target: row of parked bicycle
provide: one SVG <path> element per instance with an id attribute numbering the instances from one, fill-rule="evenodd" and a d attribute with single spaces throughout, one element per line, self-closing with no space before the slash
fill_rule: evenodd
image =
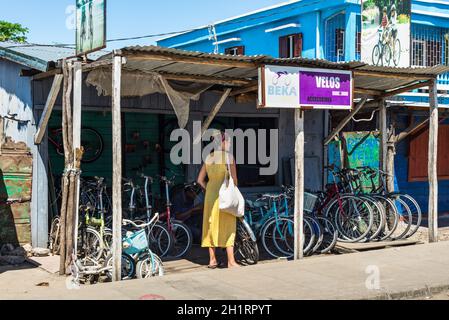
<path id="1" fill-rule="evenodd" d="M 388 193 L 386 189 L 386 181 L 388 174 L 380 170 L 366 167 L 355 169 L 346 169 L 338 170 L 334 167 L 328 167 L 333 182 L 328 184 L 324 192 L 304 193 L 304 233 L 302 239 L 305 255 L 320 254 L 332 252 L 339 241 L 348 243 L 393 240 L 398 240 L 412 237 L 418 230 L 422 221 L 421 210 L 417 202 L 409 195 L 401 193 Z M 293 257 L 294 239 L 294 187 L 284 187 L 284 191 L 278 194 L 264 195 L 255 201 L 247 201 L 246 219 L 255 232 L 266 252 L 272 257 L 277 258 L 284 257 L 289 258 Z"/>
<path id="2" fill-rule="evenodd" d="M 332 253 L 338 242 L 362 242 L 405 239 L 415 234 L 421 223 L 421 211 L 416 201 L 410 195 L 385 191 L 387 174 L 379 170 L 370 168 L 346 169 L 338 170 L 334 167 L 327 167 L 332 177 L 324 192 L 304 193 L 304 233 L 302 237 L 305 255 Z M 160 276 L 164 273 L 162 260 L 183 258 L 190 252 L 193 243 L 200 243 L 204 195 L 202 189 L 195 183 L 175 185 L 175 174 L 170 178 L 159 175 L 156 179 L 140 174 L 141 187 L 131 179 L 124 179 L 123 186 L 124 193 L 123 260 L 123 278 Z M 265 253 L 274 258 L 293 258 L 294 238 L 294 187 L 284 187 L 281 193 L 259 195 L 256 201 L 246 200 L 246 216 L 238 221 L 235 248 L 237 259 L 243 264 L 256 264 L 259 260 L 259 243 L 263 246 Z M 112 262 L 111 249 L 112 241 L 112 204 L 104 178 L 82 179 L 80 202 L 78 249 L 78 258 L 74 273 L 88 278 L 102 273 L 111 278 Z M 50 234 L 50 245 L 53 251 L 58 251 L 59 227 L 59 218 L 55 217 Z M 153 185 L 162 186 L 159 199 L 153 196 Z"/>
<path id="3" fill-rule="evenodd" d="M 194 183 L 174 186 L 175 175 L 171 178 L 158 176 L 157 181 L 164 186 L 165 203 L 162 208 L 161 199 L 154 199 L 152 189 L 157 179 L 141 174 L 143 188 L 138 185 L 131 179 L 124 179 L 123 186 L 125 202 L 124 204 L 122 238 L 123 236 L 122 279 L 139 278 L 145 278 L 164 275 L 162 259 L 178 259 L 187 255 L 190 251 L 195 238 L 201 237 L 201 226 L 203 206 L 203 197 L 201 188 Z M 97 177 L 86 180 L 81 180 L 77 257 L 76 263 L 73 267 L 73 273 L 78 282 L 81 278 L 93 280 L 100 274 L 112 278 L 112 210 L 111 201 L 104 178 Z M 246 221 L 242 219 L 237 223 L 237 234 L 235 247 L 236 255 L 242 263 L 257 263 L 259 258 L 255 239 Z M 59 236 L 60 220 L 57 216 L 53 220 L 50 232 L 50 247 L 55 254 L 59 251 Z M 157 202 L 158 212 L 154 210 L 155 202 Z"/>

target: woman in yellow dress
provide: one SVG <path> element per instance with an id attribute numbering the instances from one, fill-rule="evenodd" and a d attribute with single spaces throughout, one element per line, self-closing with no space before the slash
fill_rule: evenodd
<path id="1" fill-rule="evenodd" d="M 239 267 L 234 256 L 234 245 L 236 233 L 236 217 L 226 212 L 220 212 L 219 205 L 219 191 L 228 173 L 226 161 L 227 156 L 230 163 L 232 177 L 236 185 L 238 184 L 236 166 L 233 156 L 228 152 L 229 148 L 229 142 L 224 133 L 217 131 L 214 136 L 214 140 L 217 144 L 218 150 L 213 152 L 207 157 L 198 177 L 198 184 L 202 186 L 206 191 L 204 207 L 202 244 L 202 248 L 209 248 L 210 262 L 208 268 L 214 269 L 219 266 L 216 256 L 216 248 L 226 248 L 228 259 L 228 268 Z"/>

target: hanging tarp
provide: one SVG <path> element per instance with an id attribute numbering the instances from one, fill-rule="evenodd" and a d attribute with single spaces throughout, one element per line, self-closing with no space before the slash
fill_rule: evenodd
<path id="1" fill-rule="evenodd" d="M 207 84 L 180 84 L 173 81 L 168 81 L 161 75 L 157 73 L 142 73 L 128 72 L 124 71 L 122 74 L 122 82 L 121 95 L 125 97 L 136 97 L 148 95 L 156 93 L 166 94 L 169 100 L 172 105 L 178 120 L 180 128 L 185 128 L 188 122 L 190 110 L 190 100 L 198 100 L 203 92 L 211 86 Z M 112 77 L 111 72 L 105 69 L 97 69 L 90 72 L 86 81 L 87 85 L 95 86 L 99 95 L 111 95 L 112 91 Z"/>

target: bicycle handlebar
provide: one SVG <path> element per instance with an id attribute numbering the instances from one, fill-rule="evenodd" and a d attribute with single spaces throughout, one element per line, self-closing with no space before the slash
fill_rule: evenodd
<path id="1" fill-rule="evenodd" d="M 159 222 L 159 213 L 155 213 L 154 217 L 152 218 L 150 222 L 144 224 L 138 225 L 132 221 L 130 220 L 124 219 L 123 222 L 123 226 L 131 225 L 132 226 L 139 229 L 143 229 L 149 226 L 155 224 L 158 220 Z"/>

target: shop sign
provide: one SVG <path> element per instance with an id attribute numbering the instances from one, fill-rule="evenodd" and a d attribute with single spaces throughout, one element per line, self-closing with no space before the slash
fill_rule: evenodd
<path id="1" fill-rule="evenodd" d="M 352 109 L 353 93 L 353 77 L 351 71 L 334 70 L 276 66 L 265 66 L 259 69 L 259 108 L 298 108 L 321 109 L 348 110 Z"/>

